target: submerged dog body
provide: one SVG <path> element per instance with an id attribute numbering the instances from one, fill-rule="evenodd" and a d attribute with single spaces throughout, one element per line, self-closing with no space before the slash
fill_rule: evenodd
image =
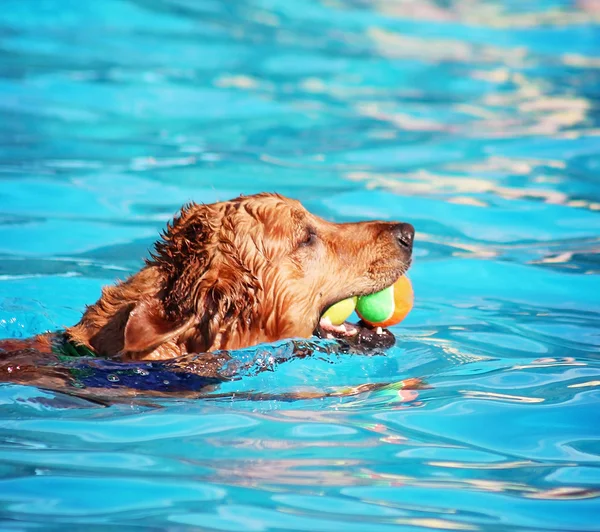
<path id="1" fill-rule="evenodd" d="M 299 202 L 274 194 L 259 194 L 208 205 L 188 204 L 166 229 L 145 267 L 125 281 L 103 289 L 100 299 L 86 310 L 80 322 L 66 330 L 66 337 L 72 342 L 105 357 L 118 357 L 123 360 L 164 360 L 186 354 L 235 349 L 292 337 L 307 338 L 316 330 L 322 313 L 333 303 L 352 296 L 370 294 L 392 285 L 410 266 L 414 228 L 409 224 L 376 221 L 342 224 L 331 223 L 309 213 Z"/>

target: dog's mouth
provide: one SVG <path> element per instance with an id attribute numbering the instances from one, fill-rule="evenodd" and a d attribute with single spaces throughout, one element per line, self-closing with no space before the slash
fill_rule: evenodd
<path id="1" fill-rule="evenodd" d="M 333 339 L 340 340 L 353 345 L 371 349 L 376 349 L 389 348 L 395 344 L 395 336 L 387 329 L 380 327 L 373 327 L 361 320 L 357 323 L 353 323 L 346 321 L 339 325 L 332 324 L 330 318 L 321 316 L 318 324 L 314 332 L 315 336 L 324 339 Z"/>
<path id="2" fill-rule="evenodd" d="M 333 301 L 322 310 L 318 324 L 313 334 L 319 338 L 328 339 L 334 339 L 367 349 L 386 349 L 392 347 L 395 343 L 396 338 L 392 332 L 385 328 L 378 326 L 372 326 L 361 319 L 356 323 L 345 321 L 339 325 L 333 324 L 330 318 L 324 315 L 328 309 L 339 301 Z M 387 288 L 393 284 L 403 275 L 405 275 L 410 265 L 410 260 L 402 269 L 399 275 L 395 276 L 387 286 L 380 287 L 378 291 Z M 376 292 L 371 292 L 358 295 L 369 295 Z"/>
<path id="3" fill-rule="evenodd" d="M 372 327 L 361 320 L 355 324 L 347 321 L 339 325 L 333 325 L 328 317 L 321 318 L 314 334 L 319 338 L 340 340 L 353 345 L 371 349 L 379 349 L 392 347 L 395 343 L 395 336 L 387 329 L 380 327 Z"/>

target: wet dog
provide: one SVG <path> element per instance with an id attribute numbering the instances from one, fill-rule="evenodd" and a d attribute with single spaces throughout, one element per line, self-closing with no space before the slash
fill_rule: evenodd
<path id="1" fill-rule="evenodd" d="M 366 350 L 389 347 L 395 342 L 388 330 L 376 331 L 362 323 L 331 329 L 321 316 L 330 305 L 349 297 L 371 294 L 392 285 L 410 267 L 415 229 L 408 223 L 375 221 L 340 224 L 329 222 L 310 213 L 298 202 L 279 195 L 265 193 L 207 205 L 187 204 L 167 227 L 143 268 L 128 279 L 103 289 L 100 299 L 87 308 L 80 322 L 60 333 L 51 333 L 26 340 L 0 340 L 0 378 L 18 382 L 34 376 L 37 363 L 57 357 L 100 357 L 121 362 L 147 362 L 180 360 L 194 354 L 196 359 L 214 360 L 212 372 L 217 376 L 220 353 L 290 338 L 309 338 L 314 335 L 340 338 L 343 345 Z"/>

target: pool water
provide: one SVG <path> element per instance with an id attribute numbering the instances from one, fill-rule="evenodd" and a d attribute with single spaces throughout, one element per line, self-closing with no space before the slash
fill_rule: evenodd
<path id="1" fill-rule="evenodd" d="M 314 213 L 335 221 L 378 219 L 413 222 L 418 232 L 412 276 L 417 304 L 407 320 L 393 328 L 398 344 L 382 357 L 320 352 L 311 357 L 270 364 L 271 354 L 290 352 L 290 341 L 248 352 L 269 371 L 251 371 L 203 398 L 91 402 L 79 397 L 9 384 L 0 385 L 0 521 L 3 529 L 94 529 L 107 525 L 146 529 L 242 531 L 534 530 L 591 531 L 600 528 L 600 11 L 599 1 L 269 0 L 3 0 L 0 23 L 0 337 L 23 337 L 74 323 L 103 286 L 136 270 L 165 222 L 187 200 L 207 202 L 265 190 L 297 197 Z M 348 396 L 286 401 L 297 392 L 341 389 L 388 382 L 388 388 Z M 392 384 L 412 377 L 425 379 L 430 387 L 414 394 Z"/>

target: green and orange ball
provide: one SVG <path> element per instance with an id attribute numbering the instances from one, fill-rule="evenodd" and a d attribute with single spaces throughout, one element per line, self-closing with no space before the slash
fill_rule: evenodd
<path id="1" fill-rule="evenodd" d="M 363 321 L 373 327 L 388 327 L 400 323 L 411 311 L 414 301 L 414 294 L 411 282 L 406 276 L 401 276 L 394 284 L 376 293 L 364 296 L 349 298 L 339 302 L 332 306 L 324 313 L 323 318 L 329 318 L 333 325 L 340 325 L 345 322 L 354 310 Z"/>

